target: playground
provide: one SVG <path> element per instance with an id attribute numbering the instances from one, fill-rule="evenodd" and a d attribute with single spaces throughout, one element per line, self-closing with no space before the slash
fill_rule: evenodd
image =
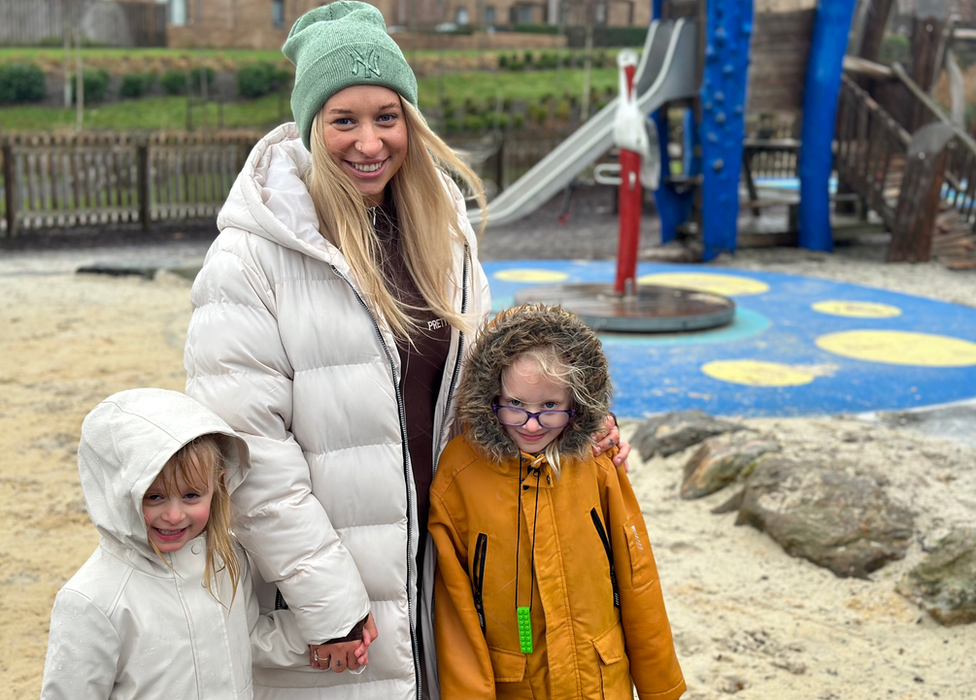
<path id="1" fill-rule="evenodd" d="M 81 419 L 100 398 L 127 387 L 149 385 L 179 390 L 183 387 L 182 343 L 189 316 L 189 280 L 164 270 L 152 277 L 75 274 L 74 269 L 95 263 L 137 261 L 175 269 L 199 263 L 206 243 L 183 242 L 154 247 L 120 247 L 7 252 L 0 263 L 0 324 L 3 328 L 0 412 L 0 519 L 7 535 L 0 560 L 0 612 L 6 621 L 0 634 L 1 699 L 37 697 L 44 658 L 47 626 L 53 595 L 96 546 L 97 536 L 86 515 L 79 485 L 75 453 Z M 968 625 L 945 629 L 893 591 L 894 584 L 923 554 L 914 546 L 905 560 L 890 564 L 867 580 L 838 579 L 830 572 L 786 555 L 768 537 L 748 527 L 733 527 L 734 514 L 714 515 L 708 512 L 727 497 L 722 493 L 692 502 L 677 496 L 684 453 L 664 459 L 632 460 L 629 471 L 649 523 L 690 700 L 717 700 L 739 690 L 751 700 L 814 699 L 876 700 L 880 698 L 963 700 L 970 695 L 976 641 Z M 779 440 L 789 457 L 828 460 L 885 479 L 889 493 L 919 513 L 918 529 L 933 538 L 947 522 L 971 520 L 976 482 L 976 447 L 846 417 L 806 415 L 790 417 L 741 418 L 745 424 Z M 748 251 L 718 261 L 712 272 L 742 279 L 790 279 L 890 294 L 953 308 L 976 297 L 976 276 L 950 272 L 936 263 L 902 266 L 885 265 L 877 246 L 859 246 L 826 255 L 791 249 Z M 549 244 L 550 249 L 560 240 L 598 252 L 586 226 L 597 219 L 580 213 Z M 619 396 L 626 395 L 631 382 L 673 371 L 649 364 L 636 375 L 615 376 Z M 538 259 L 531 250 L 533 270 L 558 266 Z M 638 424 L 633 415 L 622 422 L 626 433 Z M 502 252 L 489 234 L 484 249 Z M 489 270 L 509 264 L 493 256 Z"/>
<path id="2" fill-rule="evenodd" d="M 602 333 L 615 387 L 614 409 L 630 436 L 646 416 L 696 408 L 740 424 L 778 442 L 786 459 L 811 460 L 854 475 L 872 476 L 889 497 L 913 511 L 916 540 L 905 555 L 864 579 L 846 579 L 786 554 L 768 536 L 748 527 L 734 527 L 735 513 L 714 514 L 729 494 L 682 501 L 677 492 L 688 453 L 644 459 L 633 453 L 628 472 L 647 518 L 690 700 L 712 700 L 738 694 L 750 700 L 963 700 L 972 696 L 976 636 L 971 625 L 944 627 L 893 590 L 949 527 L 973 527 L 976 512 L 976 440 L 955 419 L 971 417 L 976 403 L 976 269 L 953 270 L 932 259 L 936 210 L 941 204 L 957 209 L 971 230 L 976 158 L 957 129 L 920 117 L 871 141 L 878 118 L 867 91 L 841 70 L 854 0 L 821 3 L 828 11 L 793 19 L 805 21 L 808 59 L 793 66 L 807 96 L 791 108 L 803 114 L 802 154 L 794 141 L 743 139 L 750 37 L 755 47 L 777 43 L 754 28 L 751 2 L 711 2 L 683 15 L 668 12 L 694 3 L 659 3 L 639 62 L 621 82 L 636 113 L 656 113 L 651 127 L 645 118 L 619 127 L 615 117 L 626 98 L 611 104 L 489 206 L 489 227 L 480 246 L 497 310 L 534 285 L 606 283 L 623 303 L 642 284 L 719 294 L 733 300 L 733 322 L 693 333 Z M 104 396 L 135 385 L 180 389 L 192 270 L 203 259 L 206 240 L 177 237 L 159 245 L 9 250 L 0 257 L 0 522 L 8 534 L 0 551 L 0 700 L 37 696 L 54 593 L 97 546 L 78 483 L 75 449 L 83 416 Z M 786 199 L 745 188 L 742 171 L 749 171 L 749 152 L 786 154 L 795 186 Z M 622 191 L 613 212 L 606 189 L 560 196 L 584 168 L 611 146 L 630 153 L 603 180 Z M 642 166 L 653 163 L 662 175 L 652 216 L 623 191 L 646 179 Z M 752 210 L 778 209 L 777 230 L 747 231 Z M 671 168 L 673 111 L 683 113 L 681 168 Z M 858 235 L 839 235 L 845 202 L 862 226 Z M 839 141 L 839 184 L 831 172 L 831 140 Z M 680 263 L 661 258 L 662 251 L 683 251 L 694 259 Z M 129 275 L 77 274 L 93 265 Z M 893 69 L 881 80 L 915 84 Z M 769 184 L 745 172 L 747 184 Z"/>

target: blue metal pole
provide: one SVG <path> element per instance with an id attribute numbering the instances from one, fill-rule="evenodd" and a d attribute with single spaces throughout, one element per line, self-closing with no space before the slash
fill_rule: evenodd
<path id="1" fill-rule="evenodd" d="M 745 118 L 745 102 L 750 40 L 752 31 L 753 0 L 709 0 L 707 4 L 707 19 L 704 67 L 700 97 L 702 108 L 701 141 L 702 145 L 703 203 L 702 220 L 703 260 L 708 261 L 722 252 L 735 250 L 739 207 L 738 190 L 741 171 Z"/>
<path id="2" fill-rule="evenodd" d="M 800 189 L 799 220 L 799 245 L 803 248 L 822 251 L 833 251 L 833 238 L 830 220 L 830 203 L 829 182 L 833 167 L 832 143 L 834 136 L 837 105 L 843 62 L 856 0 L 820 0 L 815 20 L 804 89 L 800 155 L 799 160 Z"/>

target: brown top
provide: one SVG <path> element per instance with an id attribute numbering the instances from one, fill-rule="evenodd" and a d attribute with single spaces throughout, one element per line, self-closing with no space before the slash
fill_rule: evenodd
<path id="1" fill-rule="evenodd" d="M 421 329 L 414 337 L 414 347 L 405 341 L 398 341 L 398 348 L 401 364 L 401 393 L 404 399 L 409 452 L 417 491 L 417 504 L 420 538 L 418 565 L 422 563 L 429 508 L 429 489 L 433 474 L 434 424 L 434 412 L 449 349 L 451 331 L 449 323 L 429 310 L 412 312 L 413 317 L 420 322 Z M 373 222 L 381 248 L 382 265 L 389 287 L 399 301 L 416 306 L 426 306 L 425 302 L 407 268 L 400 249 L 399 228 L 397 214 L 392 197 L 386 197 L 386 203 L 371 210 L 375 217 Z"/>

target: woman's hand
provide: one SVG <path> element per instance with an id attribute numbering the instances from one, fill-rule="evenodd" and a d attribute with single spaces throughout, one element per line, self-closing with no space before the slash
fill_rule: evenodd
<path id="1" fill-rule="evenodd" d="M 374 640 L 379 636 L 372 613 L 370 612 L 363 627 L 362 639 L 328 644 L 310 646 L 310 664 L 312 668 L 340 673 L 349 670 L 355 673 L 368 665 L 368 648 Z"/>
<path id="2" fill-rule="evenodd" d="M 594 435 L 595 443 L 593 449 L 594 456 L 597 456 L 612 449 L 616 446 L 619 451 L 611 458 L 615 466 L 623 466 L 626 472 L 628 468 L 626 461 L 631 448 L 630 444 L 622 439 L 614 415 L 607 416 L 605 426 L 603 431 Z"/>

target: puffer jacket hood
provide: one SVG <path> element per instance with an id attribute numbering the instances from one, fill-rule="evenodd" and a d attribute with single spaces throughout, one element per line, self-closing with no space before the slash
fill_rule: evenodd
<path id="1" fill-rule="evenodd" d="M 567 363 L 583 370 L 571 389 L 571 394 L 578 392 L 591 398 L 585 406 L 574 400 L 575 415 L 554 443 L 561 457 L 579 459 L 587 455 L 592 443 L 592 435 L 603 427 L 609 408 L 612 392 L 607 362 L 596 334 L 576 316 L 560 307 L 540 304 L 520 306 L 501 312 L 484 326 L 469 359 L 465 375 L 458 389 L 458 420 L 467 426 L 468 438 L 490 459 L 497 462 L 518 456 L 519 450 L 495 416 L 492 405 L 501 392 L 501 375 L 503 369 L 513 364 L 519 355 L 534 348 L 547 345 L 554 346 Z"/>
<path id="2" fill-rule="evenodd" d="M 336 265 L 345 272 L 347 264 L 336 248 L 319 233 L 319 221 L 312 198 L 307 189 L 305 179 L 311 168 L 311 155 L 303 146 L 295 123 L 286 123 L 276 128 L 259 141 L 249 155 L 240 175 L 235 181 L 225 203 L 217 217 L 218 230 L 235 229 L 244 230 L 281 246 Z"/>
<path id="3" fill-rule="evenodd" d="M 198 402 L 178 392 L 160 389 L 132 389 L 112 395 L 92 410 L 83 422 L 79 447 L 79 471 L 89 516 L 104 540 L 134 549 L 154 563 L 160 561 L 149 543 L 142 508 L 144 494 L 170 458 L 185 445 L 203 434 L 221 435 L 221 450 L 225 459 L 225 479 L 228 491 L 232 492 L 243 480 L 249 467 L 247 446 L 222 419 Z"/>

